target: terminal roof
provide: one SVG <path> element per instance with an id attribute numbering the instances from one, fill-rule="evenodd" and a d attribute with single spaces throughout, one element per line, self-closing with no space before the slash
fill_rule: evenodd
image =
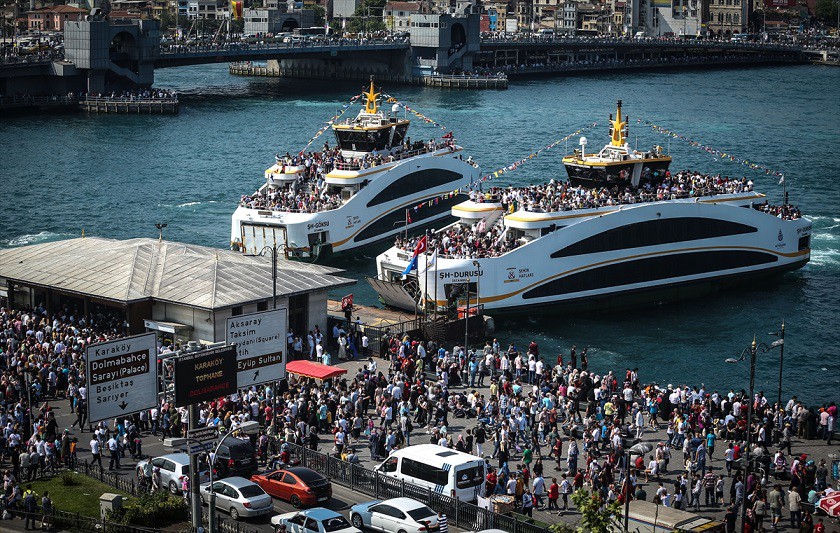
<path id="1" fill-rule="evenodd" d="M 271 256 L 246 256 L 239 252 L 196 245 L 143 238 L 125 240 L 85 237 L 0 250 L 0 277 L 25 285 L 55 289 L 59 291 L 124 303 L 148 300 L 165 301 L 203 309 L 215 310 L 270 299 L 273 293 Z M 329 267 L 278 259 L 277 298 L 356 284 L 355 280 L 336 276 L 341 270 Z"/>

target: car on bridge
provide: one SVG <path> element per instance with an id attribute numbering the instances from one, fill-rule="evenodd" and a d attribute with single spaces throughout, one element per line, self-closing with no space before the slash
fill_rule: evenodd
<path id="1" fill-rule="evenodd" d="M 221 480 L 212 482 L 212 489 L 215 494 L 215 507 L 229 513 L 233 520 L 237 520 L 241 517 L 255 517 L 273 512 L 273 500 L 259 485 L 241 477 L 235 476 Z M 201 484 L 200 497 L 203 505 L 209 505 L 211 482 Z"/>
<path id="2" fill-rule="evenodd" d="M 137 478 L 142 480 L 145 465 L 150 462 L 153 469 L 159 469 L 160 479 L 160 486 L 166 488 L 173 494 L 179 494 L 181 489 L 181 481 L 184 476 L 189 476 L 190 462 L 190 456 L 185 453 L 173 453 L 149 459 L 151 461 L 143 460 L 139 461 L 136 465 Z M 205 465 L 200 471 L 199 481 L 209 481 L 210 477 L 210 472 Z"/>
<path id="3" fill-rule="evenodd" d="M 271 518 L 271 523 L 274 527 L 275 532 L 279 531 L 281 525 L 286 526 L 287 533 L 363 533 L 360 529 L 356 528 L 343 516 L 337 512 L 321 507 L 308 510 L 277 515 Z"/>
<path id="4" fill-rule="evenodd" d="M 305 467 L 292 467 L 287 469 L 282 469 L 267 473 L 253 475 L 250 480 L 256 483 L 272 496 L 290 502 L 296 509 L 305 506 L 313 506 L 330 500 L 332 496 L 332 486 L 329 480 L 315 471 Z"/>
<path id="5" fill-rule="evenodd" d="M 377 500 L 361 503 L 351 507 L 350 518 L 352 525 L 359 529 L 368 528 L 386 533 L 427 533 L 438 529 L 438 514 L 423 503 L 409 498 L 400 497 L 387 500 Z"/>

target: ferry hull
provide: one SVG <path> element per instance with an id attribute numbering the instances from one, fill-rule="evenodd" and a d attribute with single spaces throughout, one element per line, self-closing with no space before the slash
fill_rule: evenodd
<path id="1" fill-rule="evenodd" d="M 460 187 L 478 177 L 480 170 L 462 160 L 460 155 L 446 150 L 404 160 L 386 167 L 367 169 L 368 177 L 364 185 L 338 208 L 314 213 L 303 213 L 239 207 L 232 215 L 231 246 L 250 254 L 258 253 L 266 246 L 277 246 L 284 250 L 288 258 L 312 262 L 328 260 L 338 254 L 351 253 L 361 248 L 388 240 L 403 232 L 414 234 L 427 227 L 440 226 L 452 219 L 451 208 L 466 199 L 466 195 L 453 193 Z M 353 176 L 350 181 L 359 180 Z"/>
<path id="2" fill-rule="evenodd" d="M 762 283 L 772 284 L 780 282 L 783 274 L 803 268 L 809 260 L 806 259 L 785 265 L 758 271 L 718 276 L 699 280 L 674 283 L 651 287 L 618 291 L 607 294 L 535 304 L 523 305 L 493 309 L 493 314 L 504 315 L 520 315 L 533 314 L 536 309 L 543 314 L 569 315 L 574 314 L 618 313 L 624 311 L 678 303 L 703 298 L 726 291 L 747 291 L 762 287 Z"/>
<path id="3" fill-rule="evenodd" d="M 415 274 L 419 291 L 442 307 L 455 305 L 452 296 L 460 292 L 458 305 L 465 305 L 465 286 L 469 284 L 471 306 L 480 303 L 485 310 L 495 312 L 529 312 L 536 307 L 562 313 L 613 310 L 691 299 L 802 267 L 810 260 L 811 223 L 808 219 L 784 220 L 751 208 L 755 193 L 701 199 L 695 198 L 583 210 L 579 212 L 540 213 L 518 212 L 505 218 L 507 228 L 521 226 L 538 235 L 549 224 L 558 228 L 497 257 L 470 259 L 438 258 L 434 271 Z M 393 248 L 377 257 L 379 279 L 392 280 L 407 262 L 408 254 Z"/>

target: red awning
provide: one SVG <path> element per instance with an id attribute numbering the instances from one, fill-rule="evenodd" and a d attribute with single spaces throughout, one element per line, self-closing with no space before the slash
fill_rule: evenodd
<path id="1" fill-rule="evenodd" d="M 286 368 L 287 372 L 298 375 L 322 380 L 332 378 L 347 373 L 346 369 L 336 366 L 330 366 L 315 362 L 306 360 L 298 360 L 287 363 Z"/>

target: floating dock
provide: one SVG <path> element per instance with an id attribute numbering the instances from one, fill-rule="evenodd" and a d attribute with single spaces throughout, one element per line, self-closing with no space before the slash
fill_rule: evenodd
<path id="1" fill-rule="evenodd" d="M 505 75 L 493 76 L 434 75 L 408 77 L 392 75 L 377 75 L 377 82 L 386 83 L 397 83 L 428 86 L 430 87 L 473 90 L 480 89 L 492 89 L 503 90 L 508 88 L 508 79 Z M 325 71 L 306 68 L 272 68 L 265 66 L 246 63 L 230 63 L 228 72 L 233 75 L 259 77 L 319 78 L 330 79 L 361 79 L 348 76 L 332 76 Z"/>
<path id="2" fill-rule="evenodd" d="M 92 97 L 78 101 L 81 109 L 89 113 L 124 114 L 177 114 L 179 110 L 179 102 L 177 98 L 140 99 Z"/>

